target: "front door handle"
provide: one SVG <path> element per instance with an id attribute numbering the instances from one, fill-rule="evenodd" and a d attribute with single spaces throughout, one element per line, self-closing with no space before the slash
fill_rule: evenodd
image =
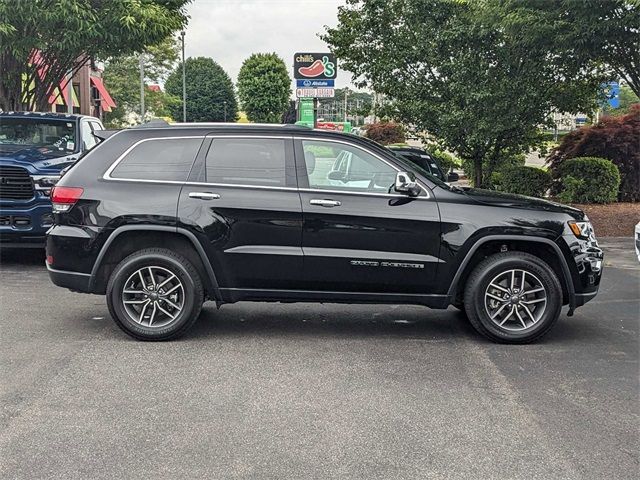
<path id="1" fill-rule="evenodd" d="M 220 195 L 215 193 L 207 192 L 190 192 L 189 194 L 189 198 L 199 199 L 206 200 L 219 199 Z"/>
<path id="2" fill-rule="evenodd" d="M 340 201 L 325 199 L 311 199 L 310 202 L 311 205 L 323 206 L 324 207 L 329 207 L 329 208 L 342 205 Z"/>

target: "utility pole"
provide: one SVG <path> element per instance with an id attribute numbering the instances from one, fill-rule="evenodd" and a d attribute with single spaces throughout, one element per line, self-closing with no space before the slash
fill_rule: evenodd
<path id="1" fill-rule="evenodd" d="M 223 101 L 224 109 L 224 121 L 226 124 L 227 120 L 227 100 Z"/>
<path id="2" fill-rule="evenodd" d="M 140 101 L 141 109 L 140 107 L 141 113 L 141 123 L 145 122 L 144 121 L 145 112 L 144 77 L 144 54 L 140 52 L 139 59 L 140 85 Z"/>
<path id="3" fill-rule="evenodd" d="M 343 120 L 346 124 L 347 120 L 347 116 L 348 102 L 348 92 L 349 92 L 348 88 L 345 87 L 344 96 L 344 120 Z"/>
<path id="4" fill-rule="evenodd" d="M 185 31 L 181 31 L 180 36 L 181 36 L 182 52 L 182 81 L 183 93 L 182 97 L 183 105 L 183 122 L 187 123 L 186 108 L 186 76 L 185 53 Z"/>

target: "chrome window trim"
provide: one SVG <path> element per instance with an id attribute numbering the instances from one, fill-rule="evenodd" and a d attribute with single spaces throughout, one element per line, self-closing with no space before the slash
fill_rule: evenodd
<path id="1" fill-rule="evenodd" d="M 111 165 L 104 174 L 102 178 L 105 180 L 115 180 L 134 181 L 149 182 L 172 183 L 177 183 L 182 184 L 182 181 L 170 181 L 137 179 L 112 177 L 111 174 L 116 167 L 122 162 L 131 151 L 139 145 L 145 142 L 166 140 L 187 139 L 200 139 L 204 140 L 206 136 L 204 135 L 195 135 L 193 136 L 181 136 L 161 137 L 157 137 L 142 139 L 136 142 L 126 149 Z"/>
<path id="2" fill-rule="evenodd" d="M 431 196 L 428 188 L 418 181 L 426 196 L 410 197 L 406 195 L 389 193 L 381 193 L 366 191 L 341 190 L 267 186 L 242 184 L 225 184 L 219 183 L 179 181 L 171 180 L 137 179 L 112 177 L 111 173 L 126 156 L 132 150 L 138 145 L 144 142 L 162 140 L 204 138 L 215 140 L 215 138 L 263 138 L 323 141 L 328 142 L 341 143 L 364 151 L 384 162 L 397 172 L 403 171 L 385 159 L 367 149 L 346 141 L 334 139 L 294 136 L 296 135 L 274 135 L 264 134 L 258 135 L 217 132 L 212 134 L 187 136 L 156 137 L 139 140 L 126 149 L 107 170 L 103 176 L 103 180 L 137 183 L 164 184 L 237 188 L 263 190 L 288 191 L 294 191 L 308 193 L 322 193 L 391 198 L 410 198 L 414 200 L 429 200 Z"/>
<path id="3" fill-rule="evenodd" d="M 359 145 L 347 141 L 336 139 L 318 137 L 318 138 L 294 135 L 294 140 L 307 141 L 314 141 L 338 143 L 344 144 L 363 151 L 385 163 L 397 172 L 401 172 L 401 169 L 381 156 Z M 418 185 L 422 188 L 426 195 L 422 197 L 409 197 L 409 198 L 420 199 L 430 199 L 430 189 L 421 183 L 423 182 L 417 181 Z M 392 194 L 382 194 L 367 192 L 365 193 L 378 196 L 387 196 L 408 198 L 406 195 Z M 314 192 L 319 191 L 323 191 L 337 193 L 346 193 L 346 192 L 335 190 L 308 189 L 309 190 Z M 361 194 L 366 192 L 358 192 L 348 191 L 351 193 Z M 302 190 L 308 190 L 306 189 L 299 189 Z"/>

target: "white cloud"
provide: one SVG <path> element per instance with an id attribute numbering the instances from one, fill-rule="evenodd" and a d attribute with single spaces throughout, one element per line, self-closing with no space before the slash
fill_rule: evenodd
<path id="1" fill-rule="evenodd" d="M 325 31 L 325 25 L 333 26 L 337 24 L 337 7 L 344 4 L 343 0 L 195 0 L 188 6 L 188 12 L 191 17 L 186 31 L 185 46 L 185 53 L 187 57 L 203 56 L 212 58 L 223 67 L 235 82 L 242 63 L 252 53 L 276 53 L 287 63 L 291 75 L 293 70 L 293 57 L 296 52 L 318 52 L 329 51 L 327 46 L 317 35 Z M 345 72 L 339 72 L 336 82 L 337 88 L 349 85 L 351 76 Z"/>

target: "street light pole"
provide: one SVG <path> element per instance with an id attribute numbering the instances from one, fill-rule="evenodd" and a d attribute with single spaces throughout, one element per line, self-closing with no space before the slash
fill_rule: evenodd
<path id="1" fill-rule="evenodd" d="M 140 92 L 141 114 L 141 123 L 144 122 L 145 110 L 144 86 L 144 54 L 140 52 L 139 60 L 140 82 Z"/>
<path id="2" fill-rule="evenodd" d="M 223 101 L 224 109 L 224 121 L 226 124 L 227 120 L 227 100 Z"/>
<path id="3" fill-rule="evenodd" d="M 185 31 L 181 31 L 180 36 L 181 36 L 182 50 L 182 81 L 183 93 L 182 97 L 183 103 L 183 122 L 187 122 L 186 109 L 186 77 L 185 54 Z"/>

